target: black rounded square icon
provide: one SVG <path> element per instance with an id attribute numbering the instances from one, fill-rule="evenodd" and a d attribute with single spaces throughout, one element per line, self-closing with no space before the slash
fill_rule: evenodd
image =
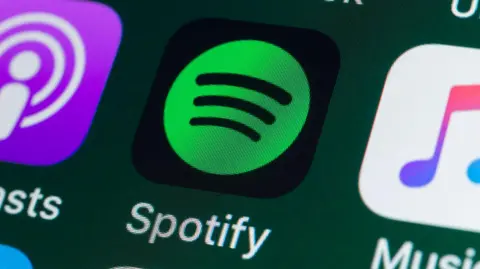
<path id="1" fill-rule="evenodd" d="M 325 34 L 312 30 L 220 19 L 203 19 L 185 25 L 170 39 L 159 67 L 133 146 L 133 163 L 139 173 L 149 180 L 158 183 L 251 197 L 268 198 L 278 197 L 292 190 L 302 182 L 311 166 L 340 66 L 340 56 L 336 44 Z"/>

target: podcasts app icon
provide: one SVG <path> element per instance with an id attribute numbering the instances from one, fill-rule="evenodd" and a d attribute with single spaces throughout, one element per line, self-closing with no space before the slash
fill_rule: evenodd
<path id="1" fill-rule="evenodd" d="M 140 173 L 152 181 L 174 185 L 254 197 L 275 197 L 292 190 L 303 180 L 311 164 L 339 67 L 339 54 L 335 43 L 324 34 L 308 30 L 216 19 L 206 19 L 191 23 L 183 27 L 171 38 L 158 72 L 135 142 L 133 152 L 134 163 Z"/>
<path id="2" fill-rule="evenodd" d="M 35 166 L 53 165 L 64 160 L 73 154 L 80 146 L 87 133 L 92 121 L 120 43 L 122 29 L 120 20 L 116 13 L 105 6 L 94 3 L 74 1 L 60 1 L 52 3 L 41 1 L 24 1 L 20 3 L 14 1 L 2 4 L 0 12 L 0 161 Z"/>

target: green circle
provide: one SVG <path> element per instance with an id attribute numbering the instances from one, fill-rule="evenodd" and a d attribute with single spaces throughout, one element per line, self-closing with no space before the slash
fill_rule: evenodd
<path id="1" fill-rule="evenodd" d="M 180 73 L 172 85 L 166 100 L 164 114 L 164 128 L 169 143 L 178 156 L 191 166 L 206 173 L 221 175 L 235 175 L 245 173 L 263 167 L 281 156 L 293 143 L 301 131 L 306 121 L 310 105 L 310 90 L 307 77 L 303 69 L 296 59 L 286 51 L 276 45 L 256 40 L 240 40 L 222 44 L 206 51 L 190 62 Z M 222 85 L 217 84 L 201 85 L 196 81 L 199 75 L 212 73 L 238 74 L 262 80 L 277 86 L 291 96 L 291 102 L 287 105 L 282 105 L 276 99 L 266 95 L 264 89 L 251 89 L 230 84 Z M 258 117 L 240 109 L 227 106 L 213 105 L 199 106 L 194 104 L 194 99 L 203 96 L 217 96 L 237 98 L 260 106 L 274 115 L 275 121 L 271 124 L 267 124 Z M 255 141 L 245 134 L 234 129 L 215 125 L 191 125 L 191 119 L 204 117 L 226 119 L 246 125 L 260 135 L 260 139 Z"/>

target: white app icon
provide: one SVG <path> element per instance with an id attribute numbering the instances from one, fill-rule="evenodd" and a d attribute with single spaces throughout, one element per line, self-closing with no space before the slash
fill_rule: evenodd
<path id="1" fill-rule="evenodd" d="M 476 213 L 480 200 L 480 51 L 476 49 L 441 45 L 422 45 L 409 50 L 398 58 L 388 73 L 360 172 L 359 187 L 362 199 L 369 209 L 381 216 L 401 221 L 469 231 L 480 232 L 480 214 Z"/>

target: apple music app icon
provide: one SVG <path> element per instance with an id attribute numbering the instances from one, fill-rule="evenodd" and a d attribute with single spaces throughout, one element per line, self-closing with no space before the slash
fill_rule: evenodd
<path id="1" fill-rule="evenodd" d="M 480 232 L 480 215 L 474 213 L 480 201 L 480 139 L 480 77 L 478 73 L 480 66 L 480 49 L 438 44 L 427 44 L 415 47 L 402 54 L 395 62 L 388 73 L 360 173 L 359 188 L 363 201 L 374 212 L 383 217 L 401 221 L 467 231 Z"/>
<path id="2" fill-rule="evenodd" d="M 75 1 L 56 1 L 50 2 L 26 0 L 21 3 L 11 2 L 3 3 L 0 12 L 0 161 L 35 166 L 51 165 L 62 161 L 70 156 L 79 148 L 89 129 L 117 52 L 121 40 L 122 30 L 121 21 L 116 13 L 108 7 L 95 3 Z"/>

